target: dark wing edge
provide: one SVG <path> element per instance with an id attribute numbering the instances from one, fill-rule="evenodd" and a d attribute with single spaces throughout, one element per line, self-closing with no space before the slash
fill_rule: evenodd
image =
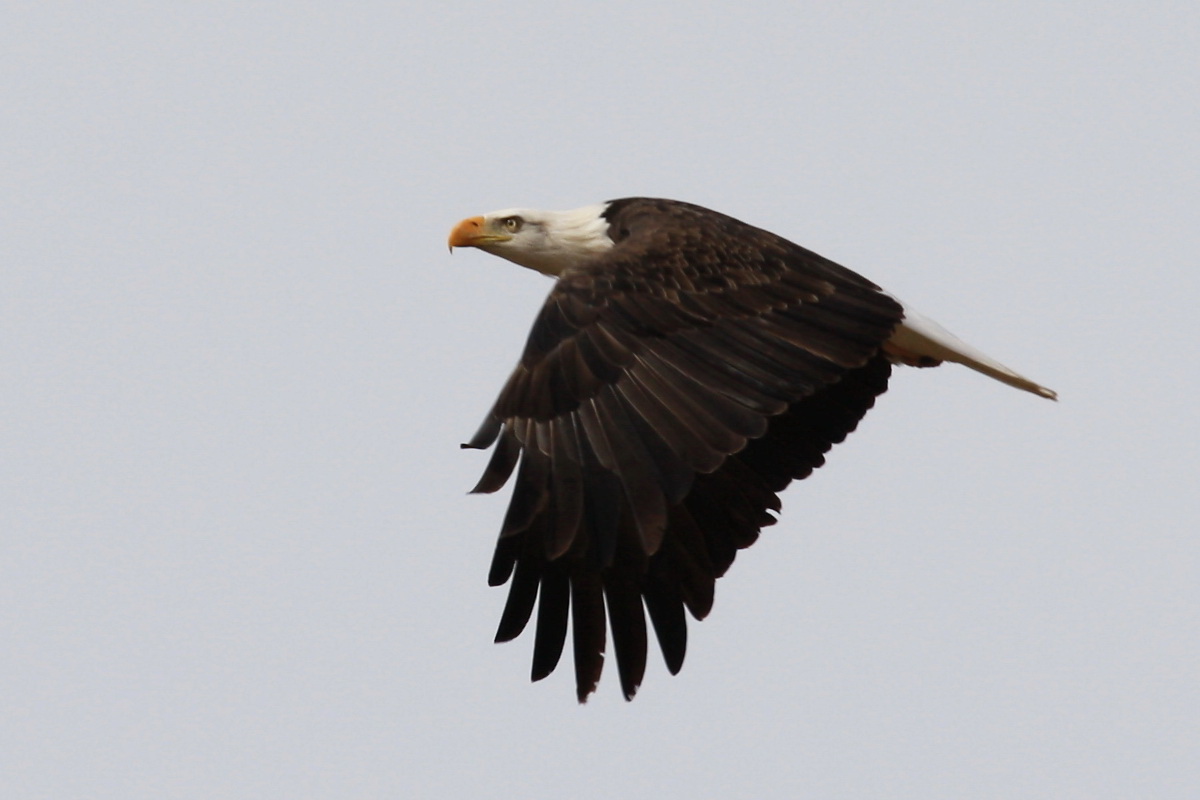
<path id="1" fill-rule="evenodd" d="M 681 669 L 687 645 L 686 611 L 700 621 L 712 607 L 715 582 L 780 510 L 779 491 L 824 463 L 824 453 L 851 432 L 886 387 L 891 365 L 878 351 L 901 317 L 900 306 L 869 282 L 778 237 L 697 207 L 645 200 L 623 207 L 611 253 L 560 279 L 533 325 L 524 355 L 482 427 L 466 447 L 496 447 L 475 491 L 494 492 L 517 475 L 489 574 L 490 585 L 511 584 L 496 641 L 518 637 L 538 607 L 531 678 L 549 676 L 560 660 L 570 619 L 578 700 L 583 703 L 600 680 L 609 627 L 623 694 L 631 700 L 643 679 L 647 655 L 647 615 L 670 673 Z"/>

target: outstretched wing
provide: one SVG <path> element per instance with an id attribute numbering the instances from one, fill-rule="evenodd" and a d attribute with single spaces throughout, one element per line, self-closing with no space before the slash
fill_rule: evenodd
<path id="1" fill-rule="evenodd" d="M 699 620 L 712 608 L 714 583 L 780 508 L 777 492 L 822 464 L 824 452 L 851 432 L 885 387 L 891 368 L 879 350 L 903 316 L 899 305 L 864 278 L 779 237 L 704 208 L 666 201 L 631 199 L 612 202 L 606 214 L 614 247 L 560 277 L 533 326 L 521 360 L 469 448 L 497 446 L 475 492 L 496 492 L 516 470 L 516 481 L 488 579 L 493 586 L 512 580 L 496 641 L 516 638 L 538 607 L 532 675 L 535 681 L 551 673 L 559 662 L 571 618 L 578 699 L 582 702 L 596 686 L 603 664 L 608 619 L 624 695 L 631 699 L 642 679 L 647 654 L 646 609 L 670 671 L 680 670 L 686 647 L 685 607 Z"/>

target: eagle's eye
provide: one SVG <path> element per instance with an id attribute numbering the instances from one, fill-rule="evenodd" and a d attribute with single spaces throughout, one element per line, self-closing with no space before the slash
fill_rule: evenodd
<path id="1" fill-rule="evenodd" d="M 516 233 L 522 228 L 523 224 L 522 218 L 515 216 L 502 218 L 501 223 L 506 231 L 510 233 Z"/>

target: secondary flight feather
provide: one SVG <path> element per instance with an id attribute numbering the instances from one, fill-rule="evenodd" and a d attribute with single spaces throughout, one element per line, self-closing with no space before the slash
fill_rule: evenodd
<path id="1" fill-rule="evenodd" d="M 582 703 L 596 687 L 603 667 L 609 631 L 622 691 L 631 700 L 641 683 L 647 659 L 648 616 L 669 671 L 679 672 L 687 647 L 686 612 L 700 621 L 712 608 L 715 582 L 781 509 L 779 493 L 823 464 L 826 452 L 850 433 L 886 388 L 894 364 L 933 367 L 945 361 L 960 363 L 1009 385 L 1054 400 L 1055 393 L 1000 364 L 920 315 L 870 281 L 803 247 L 717 212 L 682 202 L 628 197 L 565 212 L 509 209 L 462 220 L 449 235 L 450 247 L 475 247 L 557 279 L 530 332 L 522 357 L 478 432 L 464 447 L 495 450 L 474 492 L 494 492 L 516 477 L 489 574 L 490 585 L 511 584 L 495 640 L 510 641 L 536 616 L 532 676 L 537 681 L 557 668 L 571 627 L 577 697 Z"/>

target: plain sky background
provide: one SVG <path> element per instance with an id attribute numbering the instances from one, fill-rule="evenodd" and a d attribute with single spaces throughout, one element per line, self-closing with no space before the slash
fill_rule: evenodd
<path id="1" fill-rule="evenodd" d="M 1192 798 L 1200 796 L 1200 542 L 1196 314 L 1200 293 L 1200 11 L 1195 3 L 522 3 L 9 2 L 0 16 L 0 790 L 2 798 L 799 797 L 830 798 Z M 624 703 L 611 665 L 590 703 L 575 704 L 569 668 L 529 684 L 530 636 L 500 647 L 490 642 L 506 595 L 484 581 L 507 496 L 467 497 L 487 455 L 461 451 L 513 364 L 549 282 L 478 251 L 446 252 L 446 233 L 459 218 L 506 206 L 568 208 L 635 193 L 692 200 L 776 231 L 869 276 L 980 348 L 1061 393 L 1056 405 L 958 368 L 899 371 L 876 409 L 822 471 L 785 493 L 783 518 L 720 580 L 711 618 L 694 625 L 685 669 L 672 679 L 655 653 L 637 700 Z"/>

